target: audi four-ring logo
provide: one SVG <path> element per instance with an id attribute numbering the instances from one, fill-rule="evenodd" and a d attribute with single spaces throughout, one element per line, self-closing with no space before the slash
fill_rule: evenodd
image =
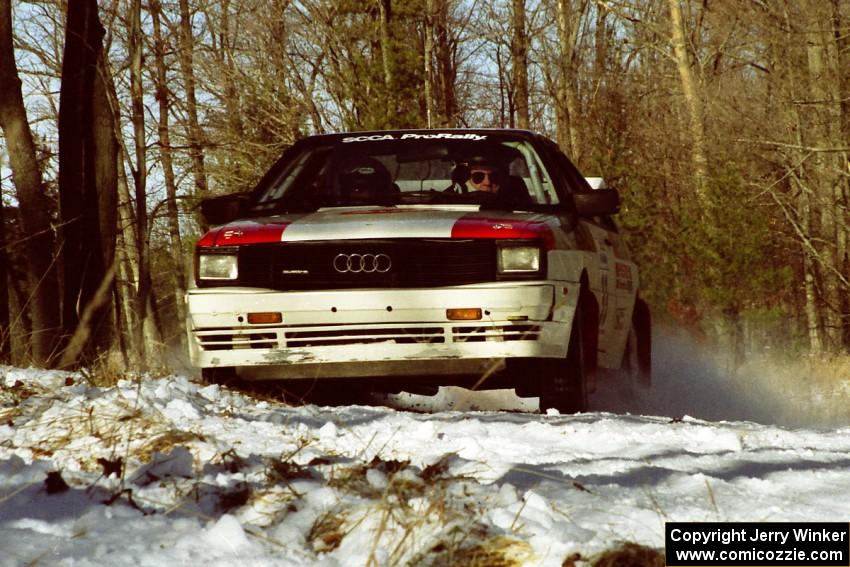
<path id="1" fill-rule="evenodd" d="M 373 254 L 369 253 L 365 254 L 345 254 L 341 253 L 336 256 L 333 261 L 333 266 L 336 271 L 340 273 L 385 273 L 389 271 L 392 265 L 392 261 L 388 255 L 382 253 L 378 254 Z"/>

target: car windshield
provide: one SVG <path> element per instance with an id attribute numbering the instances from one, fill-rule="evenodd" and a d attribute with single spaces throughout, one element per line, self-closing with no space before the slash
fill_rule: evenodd
<path id="1" fill-rule="evenodd" d="M 531 144 L 525 140 L 469 134 L 397 134 L 353 136 L 332 143 L 305 147 L 277 166 L 277 173 L 267 178 L 257 190 L 252 208 L 255 213 L 286 212 L 330 207 L 411 205 L 420 204 L 477 204 L 491 208 L 514 209 L 532 209 L 539 205 L 554 205 L 559 201 L 549 174 Z"/>

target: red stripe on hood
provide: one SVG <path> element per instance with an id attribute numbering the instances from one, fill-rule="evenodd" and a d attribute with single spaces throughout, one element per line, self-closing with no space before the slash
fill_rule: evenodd
<path id="1" fill-rule="evenodd" d="M 202 238 L 197 241 L 196 246 L 199 247 L 211 247 L 215 245 L 216 237 L 223 227 L 218 227 L 208 231 L 208 232 L 204 234 Z"/>
<path id="2" fill-rule="evenodd" d="M 550 227 L 541 221 L 534 221 L 487 217 L 465 216 L 454 223 L 451 234 L 451 238 L 456 239 L 470 238 L 475 239 L 525 239 L 542 241 L 546 250 L 554 249 L 554 237 Z"/>
<path id="3" fill-rule="evenodd" d="M 201 247 L 241 245 L 276 242 L 281 242 L 283 232 L 290 222 L 278 222 L 262 223 L 246 221 L 233 223 L 210 230 L 198 241 L 197 246 Z"/>

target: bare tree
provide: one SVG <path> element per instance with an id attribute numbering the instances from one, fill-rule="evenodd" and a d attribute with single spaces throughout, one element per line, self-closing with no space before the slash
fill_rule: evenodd
<path id="1" fill-rule="evenodd" d="M 434 123 L 434 116 L 433 76 L 432 65 L 434 54 L 434 0 L 426 0 L 426 5 L 424 17 L 424 50 L 423 54 L 424 62 L 424 90 L 426 113 L 426 123 L 428 128 L 432 128 Z"/>
<path id="2" fill-rule="evenodd" d="M 525 0 L 512 0 L 512 13 L 513 19 L 511 49 L 513 80 L 515 91 L 514 98 L 517 117 L 517 127 L 524 129 L 530 128 L 529 110 L 528 61 L 528 41 L 526 33 Z"/>
<path id="3" fill-rule="evenodd" d="M 9 304 L 9 255 L 7 251 L 5 209 L 2 196 L 2 184 L 0 184 L 0 363 L 7 364 L 11 363 L 11 326 Z"/>
<path id="4" fill-rule="evenodd" d="M 587 2 L 583 0 L 574 5 L 573 0 L 557 0 L 557 22 L 560 63 L 557 91 L 556 114 L 558 142 L 577 162 L 581 155 L 579 119 L 579 56 L 578 41 L 581 21 L 585 13 Z"/>
<path id="5" fill-rule="evenodd" d="M 50 212 L 54 209 L 45 192 L 35 146 L 26 113 L 12 45 L 12 17 L 10 0 L 0 0 L 0 85 L 0 125 L 3 129 L 19 205 L 23 228 L 28 237 L 25 242 L 27 250 L 29 290 L 31 295 L 30 308 L 33 335 L 31 339 L 33 359 L 36 364 L 48 365 L 55 361 L 59 349 L 60 323 L 59 305 L 56 299 L 60 296 L 54 257 L 54 235 Z"/>
<path id="6" fill-rule="evenodd" d="M 171 94 L 169 89 L 166 68 L 166 45 L 162 35 L 161 16 L 162 6 L 159 0 L 152 0 L 150 7 L 153 27 L 155 78 L 155 97 L 158 103 L 158 123 L 159 151 L 166 192 L 166 212 L 173 263 L 173 275 L 174 295 L 178 321 L 185 321 L 185 309 L 183 299 L 186 289 L 186 279 L 183 258 L 183 247 L 180 231 L 177 188 L 172 154 L 169 119 Z M 228 113 L 238 115 L 238 109 L 230 108 Z"/>
<path id="7" fill-rule="evenodd" d="M 690 121 L 691 152 L 697 197 L 705 203 L 707 190 L 706 185 L 708 177 L 708 162 L 702 98 L 697 79 L 693 70 L 692 58 L 688 50 L 685 35 L 685 26 L 682 14 L 681 0 L 668 0 L 670 15 L 670 24 L 672 48 Z"/>
<path id="8" fill-rule="evenodd" d="M 150 247 L 150 224 L 147 207 L 147 145 L 145 123 L 144 90 L 142 71 L 143 45 L 141 0 L 133 0 L 130 6 L 129 20 L 130 24 L 128 44 L 130 79 L 131 117 L 133 128 L 133 140 L 135 163 L 132 172 L 135 191 L 135 212 L 136 246 L 138 257 L 138 281 L 136 301 L 136 309 L 139 319 L 139 325 L 135 334 L 135 340 L 139 347 L 144 346 L 142 362 L 146 363 L 148 355 L 155 353 L 160 342 L 158 329 L 154 323 L 153 314 L 155 307 L 152 294 Z"/>
<path id="9" fill-rule="evenodd" d="M 100 292 L 105 281 L 111 279 L 115 240 L 116 180 L 117 145 L 107 91 L 102 43 L 104 31 L 99 19 L 97 4 L 94 0 L 82 0 L 68 5 L 66 41 L 63 58 L 59 121 L 59 188 L 62 225 L 63 291 L 63 326 L 68 336 L 85 332 L 89 338 L 80 348 L 81 359 L 67 354 L 63 357 L 63 364 L 90 361 L 110 347 L 113 338 L 111 312 L 108 306 L 111 296 Z M 86 322 L 81 326 L 84 314 Z"/>
<path id="10" fill-rule="evenodd" d="M 391 124 L 396 113 L 396 109 L 394 59 L 394 54 L 395 50 L 390 35 L 390 27 L 392 23 L 392 4 L 391 0 L 377 0 L 379 11 L 380 47 L 386 102 L 386 118 L 387 124 Z"/>
<path id="11" fill-rule="evenodd" d="M 463 22 L 449 22 L 449 0 L 431 0 L 436 2 L 434 14 L 436 19 L 435 24 L 437 67 L 439 71 L 439 82 L 442 105 L 443 123 L 449 127 L 457 126 L 458 109 L 456 88 L 457 76 L 459 41 L 458 34 L 462 32 Z"/>
<path id="12" fill-rule="evenodd" d="M 205 137 L 199 122 L 198 106 L 196 96 L 196 86 L 194 60 L 195 39 L 192 30 L 192 15 L 189 8 L 188 0 L 179 0 L 179 9 L 180 13 L 179 26 L 180 31 L 179 58 L 182 75 L 187 117 L 186 130 L 190 148 L 190 155 L 192 162 L 192 174 L 194 179 L 196 196 L 203 198 L 209 194 L 203 150 Z"/>

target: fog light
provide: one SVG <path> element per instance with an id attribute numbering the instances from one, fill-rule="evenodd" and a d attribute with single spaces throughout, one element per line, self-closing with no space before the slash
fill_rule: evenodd
<path id="1" fill-rule="evenodd" d="M 259 312 L 255 313 L 248 313 L 247 319 L 249 324 L 278 324 L 282 322 L 282 314 L 279 312 Z"/>
<path id="2" fill-rule="evenodd" d="M 446 309 L 446 316 L 448 320 L 480 320 L 482 317 L 482 309 L 478 308 L 457 308 L 455 309 Z"/>

